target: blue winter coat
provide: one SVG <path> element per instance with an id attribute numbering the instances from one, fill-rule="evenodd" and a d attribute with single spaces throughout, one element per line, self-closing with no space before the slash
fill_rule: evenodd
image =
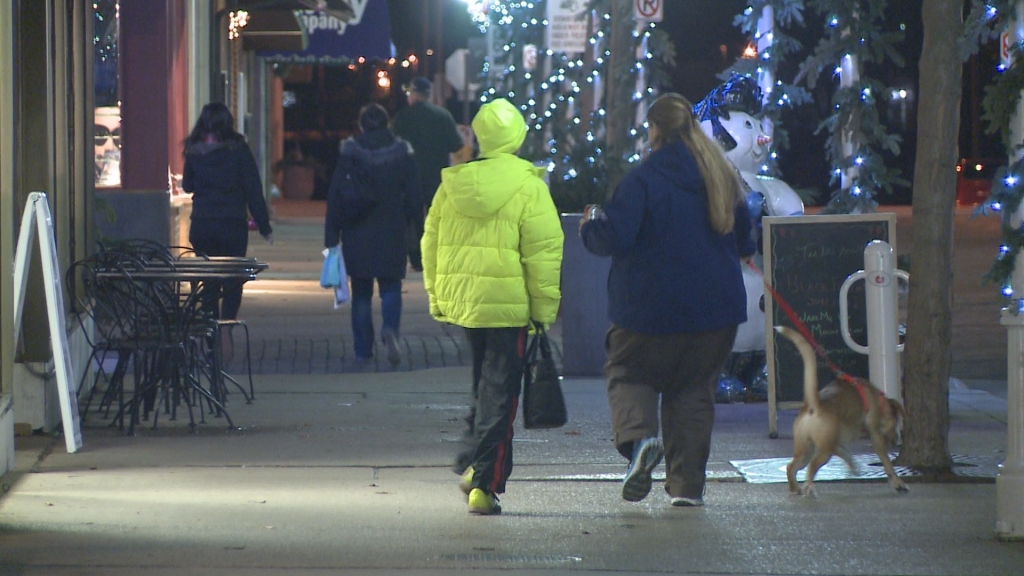
<path id="1" fill-rule="evenodd" d="M 415 164 L 410 145 L 384 128 L 342 141 L 339 161 L 329 190 L 325 227 L 325 247 L 337 245 L 340 231 L 344 259 L 348 275 L 354 278 L 377 278 L 400 279 L 405 277 L 407 250 L 406 234 L 410 225 L 423 218 L 420 187 Z M 373 202 L 373 208 L 359 223 L 349 229 L 341 230 L 346 204 L 341 198 L 347 176 L 355 176 L 361 194 Z"/>
<path id="2" fill-rule="evenodd" d="M 622 180 L 611 199 L 604 208 L 606 219 L 587 222 L 581 229 L 581 236 L 587 249 L 594 254 L 613 257 L 608 280 L 609 318 L 616 325 L 637 332 L 651 334 L 700 333 L 738 325 L 746 321 L 746 295 L 740 267 L 740 257 L 752 254 L 755 248 L 750 238 L 750 219 L 744 202 L 737 203 L 734 231 L 726 234 L 718 234 L 710 227 L 704 185 L 694 157 L 682 142 L 674 142 L 656 151 Z"/>

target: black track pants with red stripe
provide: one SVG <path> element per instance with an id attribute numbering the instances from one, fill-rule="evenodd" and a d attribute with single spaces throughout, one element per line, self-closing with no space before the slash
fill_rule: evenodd
<path id="1" fill-rule="evenodd" d="M 475 412 L 474 429 L 465 459 L 474 469 L 473 486 L 494 494 L 504 493 L 506 482 L 511 473 L 513 465 L 512 442 L 514 433 L 513 426 L 517 411 L 522 382 L 527 329 L 523 328 L 465 328 L 473 357 L 473 391 Z"/>

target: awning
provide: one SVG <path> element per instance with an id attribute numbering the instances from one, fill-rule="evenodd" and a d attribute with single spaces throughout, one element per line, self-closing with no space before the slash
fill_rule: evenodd
<path id="1" fill-rule="evenodd" d="M 308 39 L 294 12 L 290 10 L 261 10 L 250 10 L 248 23 L 241 30 L 242 45 L 244 50 L 255 51 L 278 50 L 293 50 L 298 51 L 305 50 L 308 45 Z"/>
<path id="2" fill-rule="evenodd" d="M 258 50 L 257 55 L 273 63 L 314 64 L 335 64 L 344 65 L 360 57 L 386 59 L 393 56 L 391 37 L 390 18 L 387 0 L 347 0 L 352 9 L 352 17 L 347 22 L 326 12 L 311 10 L 301 10 L 295 12 L 300 26 L 309 40 L 305 50 Z"/>
<path id="3" fill-rule="evenodd" d="M 360 0 L 236 0 L 236 8 L 250 11 L 257 10 L 285 10 L 289 11 L 302 10 L 316 10 L 327 13 L 342 21 L 350 21 L 356 12 L 351 4 Z"/>

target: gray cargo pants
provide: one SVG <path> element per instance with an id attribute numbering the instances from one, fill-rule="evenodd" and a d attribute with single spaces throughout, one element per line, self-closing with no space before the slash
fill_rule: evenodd
<path id="1" fill-rule="evenodd" d="M 714 416 L 714 394 L 720 372 L 731 351 L 737 329 L 733 327 L 704 333 L 659 335 L 643 334 L 613 325 L 606 337 L 607 360 L 604 369 L 607 380 L 615 447 L 627 458 L 632 458 L 633 443 L 644 438 L 659 436 L 659 398 L 661 406 L 661 424 L 665 449 L 666 475 L 666 490 L 672 497 L 702 497 L 705 483 L 705 468 L 709 457 Z"/>

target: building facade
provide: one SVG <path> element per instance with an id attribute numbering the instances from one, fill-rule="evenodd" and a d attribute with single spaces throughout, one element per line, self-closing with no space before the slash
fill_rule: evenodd
<path id="1" fill-rule="evenodd" d="M 223 0 L 120 0 L 117 6 L 118 105 L 113 114 L 116 129 L 111 131 L 109 112 L 96 113 L 94 56 L 96 34 L 94 1 L 16 0 L 0 4 L 0 271 L 0 425 L 0 474 L 13 467 L 16 433 L 56 429 L 61 421 L 39 248 L 34 249 L 27 271 L 20 331 L 16 327 L 14 258 L 27 198 L 34 190 L 46 193 L 60 276 L 74 262 L 94 253 L 102 231 L 96 223 L 114 220 L 113 231 L 122 236 L 158 234 L 154 239 L 169 243 L 180 239 L 174 216 L 184 203 L 173 201 L 173 174 L 182 172 L 181 144 L 201 104 L 209 101 L 218 72 L 216 19 L 228 8 Z M 77 386 L 90 355 L 85 334 L 91 329 L 74 298 L 75 283 L 62 277 L 55 279 L 61 284 L 74 372 L 72 386 Z M 97 183 L 97 154 L 111 141 L 117 142 L 119 180 Z M 99 211 L 115 214 L 112 218 L 98 218 Z"/>
<path id="2" fill-rule="evenodd" d="M 89 367 L 91 325 L 75 297 L 75 280 L 62 277 L 71 264 L 93 254 L 101 243 L 118 238 L 144 238 L 172 246 L 186 246 L 191 199 L 180 191 L 183 143 L 204 104 L 215 100 L 228 104 L 257 159 L 267 188 L 273 179 L 270 168 L 283 154 L 281 77 L 273 72 L 274 58 L 308 58 L 314 29 L 326 28 L 338 43 L 332 45 L 352 58 L 368 49 L 385 56 L 391 41 L 386 0 L 328 0 L 321 11 L 310 11 L 306 2 L 285 0 L 14 0 L 0 3 L 0 453 L 0 475 L 13 467 L 16 434 L 55 430 L 62 422 L 40 255 L 35 248 L 27 269 L 20 326 L 15 326 L 15 256 L 24 209 L 32 191 L 46 193 L 54 241 L 71 354 L 71 387 L 90 386 L 92 378 L 80 378 Z M 311 57 L 338 60 L 333 54 L 315 54 Z"/>

